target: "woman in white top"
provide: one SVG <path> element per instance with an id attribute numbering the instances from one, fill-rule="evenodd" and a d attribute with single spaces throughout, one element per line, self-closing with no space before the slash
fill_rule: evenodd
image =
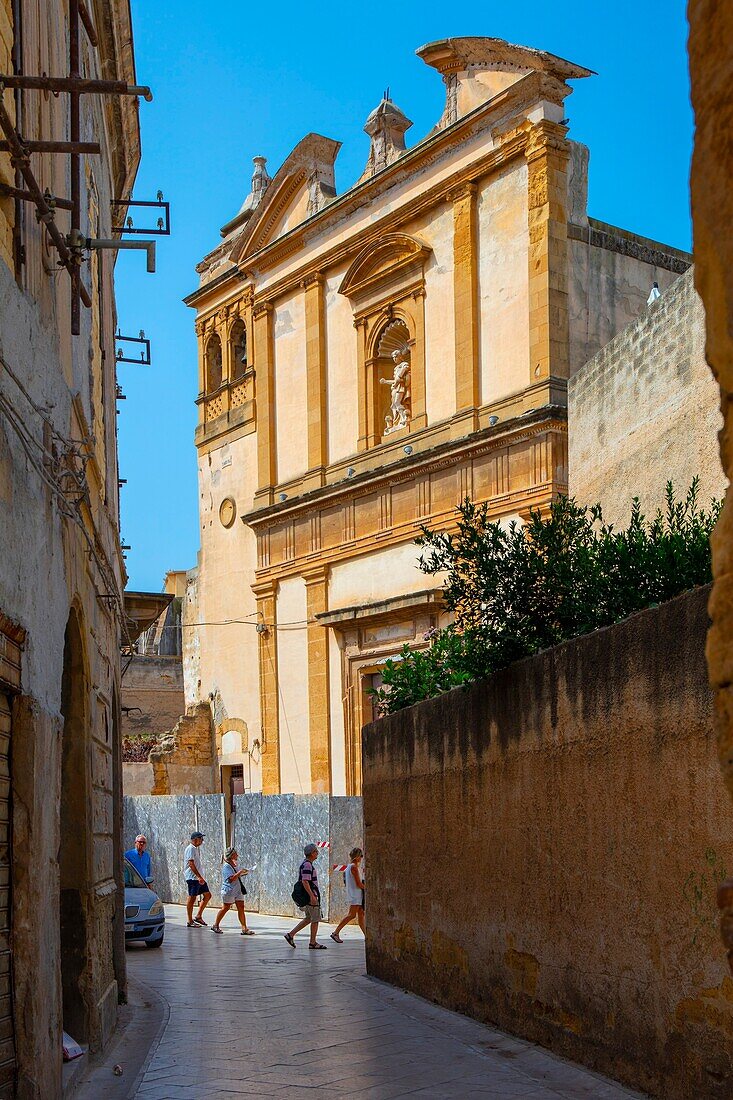
<path id="1" fill-rule="evenodd" d="M 238 852 L 231 846 L 225 851 L 222 863 L 222 883 L 221 887 L 222 905 L 216 916 L 211 932 L 218 934 L 223 934 L 219 924 L 232 905 L 236 906 L 238 916 L 241 927 L 241 935 L 255 935 L 254 931 L 247 927 L 244 899 L 246 892 L 242 879 L 249 873 L 247 869 L 238 869 Z"/>
<path id="2" fill-rule="evenodd" d="M 347 924 L 356 919 L 362 932 L 365 933 L 364 900 L 365 885 L 360 869 L 360 865 L 363 858 L 363 851 L 359 848 L 353 848 L 350 853 L 350 861 L 345 872 L 345 881 L 347 902 L 349 906 L 348 912 L 331 935 L 332 940 L 337 943 L 343 943 L 339 933 Z"/>

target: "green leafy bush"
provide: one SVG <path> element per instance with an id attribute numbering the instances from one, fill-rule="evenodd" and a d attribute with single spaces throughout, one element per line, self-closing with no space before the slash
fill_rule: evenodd
<path id="1" fill-rule="evenodd" d="M 434 532 L 425 527 L 417 542 L 423 549 L 419 566 L 427 575 L 445 574 L 443 602 L 455 621 L 444 630 L 431 632 L 429 648 L 418 651 L 405 646 L 399 658 L 385 662 L 382 687 L 374 693 L 382 713 L 390 713 L 497 671 L 518 659 L 614 622 L 712 580 L 709 538 L 722 504 L 714 500 L 708 512 L 698 507 L 698 480 L 694 480 L 683 502 L 677 500 L 671 483 L 666 484 L 666 508 L 647 521 L 634 497 L 629 525 L 623 531 L 604 524 L 600 505 L 585 507 L 563 496 L 551 504 L 548 515 L 533 510 L 527 525 L 513 523 L 507 527 L 489 519 L 487 504 L 476 505 L 467 499 L 459 507 L 456 533 Z"/>

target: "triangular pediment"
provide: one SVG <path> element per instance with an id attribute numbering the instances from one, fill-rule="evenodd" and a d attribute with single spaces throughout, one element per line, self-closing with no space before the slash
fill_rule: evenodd
<path id="1" fill-rule="evenodd" d="M 315 214 L 335 197 L 334 164 L 341 143 L 316 134 L 308 134 L 293 150 L 271 181 L 259 206 L 248 223 L 232 255 L 233 262 L 240 262 L 264 248 Z"/>
<path id="2" fill-rule="evenodd" d="M 352 299 L 358 298 L 379 287 L 393 281 L 397 282 L 404 276 L 422 266 L 431 252 L 430 247 L 405 233 L 386 234 L 377 241 L 365 247 L 356 257 L 350 266 L 338 291 Z"/>

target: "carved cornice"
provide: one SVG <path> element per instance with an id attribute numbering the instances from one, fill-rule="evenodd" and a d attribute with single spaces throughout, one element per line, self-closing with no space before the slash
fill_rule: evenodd
<path id="1" fill-rule="evenodd" d="M 545 156 L 550 151 L 567 159 L 570 153 L 570 147 L 567 137 L 567 127 L 546 119 L 542 119 L 530 127 L 527 134 L 527 144 L 525 154 L 527 161 L 531 162 Z"/>
<path id="2" fill-rule="evenodd" d="M 334 504 L 369 495 L 383 487 L 415 480 L 429 473 L 457 465 L 467 457 L 479 457 L 496 450 L 554 431 L 567 434 L 567 410 L 561 406 L 546 406 L 504 422 L 498 427 L 481 429 L 466 439 L 439 444 L 430 450 L 413 454 L 409 460 L 403 458 L 390 465 L 366 471 L 355 478 L 325 485 L 310 492 L 304 497 L 291 499 L 248 512 L 240 517 L 243 523 L 257 532 L 279 524 L 292 516 L 300 517 L 311 514 Z"/>

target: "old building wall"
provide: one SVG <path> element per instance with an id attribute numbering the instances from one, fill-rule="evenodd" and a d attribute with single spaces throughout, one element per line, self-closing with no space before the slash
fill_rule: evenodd
<path id="1" fill-rule="evenodd" d="M 371 974 L 519 1034 L 667 1100 L 729 1097 L 733 1084 L 730 983 L 717 935 L 714 888 L 733 864 L 733 812 L 714 757 L 713 702 L 703 655 L 708 589 L 698 589 L 660 607 L 512 666 L 492 678 L 382 719 L 365 730 L 363 788 L 366 850 L 371 875 L 381 886 L 369 903 L 367 962 Z"/>
<path id="2" fill-rule="evenodd" d="M 705 317 L 691 272 L 681 277 L 644 311 L 643 315 L 608 344 L 570 379 L 568 393 L 570 493 L 583 503 L 601 502 L 605 520 L 619 526 L 628 523 L 632 497 L 637 495 L 647 516 L 664 504 L 665 484 L 671 479 L 679 497 L 685 493 L 695 476 L 700 476 L 700 502 L 707 508 L 712 498 L 720 498 L 727 487 L 718 458 L 716 437 L 722 422 L 717 388 L 705 360 Z"/>
<path id="3" fill-rule="evenodd" d="M 118 819 L 121 813 L 120 653 L 124 578 L 119 532 L 116 438 L 113 257 L 107 253 L 82 258 L 81 277 L 92 298 L 92 309 L 81 308 L 80 334 L 71 333 L 69 276 L 59 268 L 32 205 L 0 203 L 0 572 L 0 650 L 8 632 L 22 638 L 10 722 L 10 781 L 2 780 L 2 797 L 9 796 L 11 881 L 3 880 L 2 945 L 8 947 L 8 903 L 11 954 L 2 989 L 2 1082 L 12 1070 L 18 1098 L 54 1100 L 61 1095 L 61 1027 L 96 1051 L 108 1041 L 116 1025 L 118 1001 L 125 997 L 124 926 Z M 136 106 L 129 101 L 112 110 L 95 95 L 82 96 L 81 131 L 101 143 L 102 154 L 81 167 L 81 233 L 86 237 L 113 237 L 111 199 L 129 196 L 140 153 Z M 68 71 L 68 13 L 65 4 L 33 5 L 20 1 L 17 34 L 17 70 L 30 74 Z M 135 82 L 129 8 L 112 0 L 95 4 L 100 50 L 83 50 L 83 75 Z M 21 112 L 26 140 L 58 139 L 68 132 L 68 98 L 40 92 L 5 92 L 5 104 Z M 42 154 L 31 161 L 42 185 L 68 196 L 68 156 Z M 10 226 L 14 223 L 23 252 L 9 252 Z M 7 48 L 10 30 L 0 14 L 0 37 Z M 2 179 L 15 179 L 2 153 Z M 44 905 L 38 906 L 38 882 L 43 881 Z M 0 692 L 5 696 L 4 672 L 0 669 Z"/>

